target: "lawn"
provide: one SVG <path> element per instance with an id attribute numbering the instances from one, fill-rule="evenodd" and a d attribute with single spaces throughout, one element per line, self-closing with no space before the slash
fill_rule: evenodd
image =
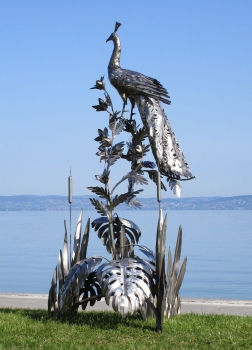
<path id="1" fill-rule="evenodd" d="M 164 329 L 162 334 L 156 334 L 155 329 L 155 320 L 151 319 L 143 322 L 137 315 L 122 320 L 121 315 L 113 312 L 80 312 L 74 317 L 70 319 L 59 319 L 49 318 L 45 310 L 15 309 L 0 309 L 0 349 L 69 349 L 112 349 L 173 349 L 252 349 L 252 317 L 229 316 L 219 315 L 205 315 L 187 314 L 164 321 Z"/>

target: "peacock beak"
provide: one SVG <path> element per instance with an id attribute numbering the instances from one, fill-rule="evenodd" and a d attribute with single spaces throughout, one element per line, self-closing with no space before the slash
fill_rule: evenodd
<path id="1" fill-rule="evenodd" d="M 111 36 L 106 40 L 106 43 L 111 40 L 112 40 L 112 35 L 114 34 L 109 35 Z"/>

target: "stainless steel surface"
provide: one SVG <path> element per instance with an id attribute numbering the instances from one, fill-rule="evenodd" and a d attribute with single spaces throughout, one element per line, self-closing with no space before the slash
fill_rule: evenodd
<path id="1" fill-rule="evenodd" d="M 72 254 L 72 261 L 79 261 L 80 259 L 80 257 L 76 258 L 78 259 L 76 260 L 75 256 L 77 252 L 77 248 L 78 244 L 80 246 L 81 241 L 81 237 L 82 223 L 83 210 L 81 210 L 77 223 L 74 238 L 74 242 Z"/>
<path id="2" fill-rule="evenodd" d="M 75 303 L 79 301 L 80 289 L 84 287 L 86 278 L 92 273 L 101 262 L 103 258 L 97 257 L 94 257 L 80 261 L 73 266 L 70 270 L 66 278 L 62 287 L 59 291 L 59 295 L 61 295 L 60 299 L 59 310 L 62 313 L 64 313 L 70 309 Z"/>
<path id="3" fill-rule="evenodd" d="M 143 320 L 147 317 L 156 317 L 156 331 L 162 332 L 163 318 L 179 314 L 180 310 L 179 290 L 183 280 L 186 264 L 186 259 L 178 273 L 182 241 L 182 229 L 179 230 L 173 266 L 171 260 L 171 251 L 168 257 L 168 274 L 165 265 L 167 214 L 164 219 L 160 206 L 162 189 L 167 190 L 160 177 L 166 176 L 171 189 L 179 196 L 181 191 L 180 181 L 184 177 L 191 180 L 192 175 L 178 144 L 164 111 L 161 106 L 161 102 L 170 103 L 168 93 L 157 80 L 120 67 L 120 59 L 121 47 L 119 38 L 116 32 L 120 25 L 117 21 L 114 31 L 108 39 L 113 41 L 114 48 L 108 68 L 110 82 L 117 89 L 123 100 L 123 108 L 121 112 L 115 111 L 110 97 L 105 87 L 104 79 L 97 80 L 92 88 L 104 91 L 105 100 L 98 98 L 99 104 L 93 106 L 96 112 L 109 112 L 109 126 L 99 130 L 95 141 L 99 143 L 97 155 L 104 164 L 103 174 L 95 176 L 102 186 L 86 187 L 98 197 L 89 199 L 100 217 L 94 220 L 91 225 L 112 257 L 110 261 L 102 257 L 86 257 L 90 226 L 89 219 L 82 240 L 82 210 L 79 216 L 74 237 L 73 251 L 68 252 L 66 228 L 63 249 L 59 251 L 58 264 L 54 273 L 48 299 L 48 312 L 53 312 L 59 317 L 63 314 L 75 314 L 80 306 L 85 310 L 88 304 L 92 306 L 104 296 L 107 305 L 111 304 L 113 309 L 121 313 L 122 317 L 139 312 Z M 135 185 L 148 185 L 144 172 L 148 174 L 149 178 L 154 181 L 157 187 L 157 199 L 159 210 L 159 218 L 157 228 L 155 254 L 149 248 L 138 245 L 141 234 L 140 228 L 130 220 L 119 217 L 115 210 L 123 202 L 137 209 L 142 204 L 135 198 L 143 189 L 134 190 Z M 130 162 L 130 171 L 126 174 L 110 188 L 111 167 L 122 158 Z M 130 133 L 126 154 L 124 154 L 124 142 L 114 143 L 115 137 L 123 131 Z M 155 163 L 143 160 L 151 146 L 159 171 L 153 170 Z M 137 126 L 133 111 L 136 104 L 145 127 Z M 119 185 L 128 180 L 128 192 L 115 194 Z M 129 99 L 132 106 L 129 120 L 125 118 L 125 105 Z M 145 257 L 136 257 L 134 249 L 136 245 Z M 69 176 L 69 199 L 72 190 Z M 69 271 L 65 272 L 70 254 Z M 144 141 L 148 136 L 150 145 L 145 145 Z"/>
<path id="4" fill-rule="evenodd" d="M 184 178 L 189 179 L 193 178 L 192 174 L 172 130 L 169 122 L 160 102 L 170 104 L 169 96 L 165 88 L 155 79 L 149 77 L 137 72 L 121 68 L 120 63 L 121 49 L 121 45 L 119 37 L 117 33 L 120 23 L 116 23 L 115 30 L 106 41 L 113 41 L 114 47 L 108 67 L 108 76 L 111 83 L 117 90 L 124 102 L 123 110 L 129 98 L 132 105 L 132 111 L 136 103 L 148 135 L 154 157 L 161 173 L 169 179 L 169 185 L 176 195 L 180 196 L 181 190 L 181 186 L 177 181 Z"/>
<path id="5" fill-rule="evenodd" d="M 68 202 L 71 203 L 72 203 L 72 177 L 70 173 L 70 176 L 68 178 Z"/>
<path id="6" fill-rule="evenodd" d="M 150 290 L 154 288 L 152 279 L 153 275 L 152 269 L 141 260 L 125 258 L 124 259 L 111 261 L 102 265 L 97 271 L 97 277 L 102 289 L 102 293 L 105 297 L 106 302 L 109 306 L 110 301 L 114 310 L 120 312 L 123 317 L 127 317 L 127 314 L 132 314 L 139 310 L 144 306 L 146 297 L 150 298 L 152 291 Z"/>
<path id="7" fill-rule="evenodd" d="M 180 314 L 181 306 L 180 298 L 179 294 L 179 290 L 182 284 L 185 272 L 186 271 L 187 257 L 185 258 L 181 267 L 180 271 L 179 271 L 182 242 L 182 229 L 180 225 L 178 232 L 177 240 L 176 245 L 173 264 L 172 263 L 172 255 L 169 247 L 168 257 L 168 261 L 167 274 L 168 281 L 166 293 L 166 302 L 165 313 L 167 317 L 174 316 Z"/>

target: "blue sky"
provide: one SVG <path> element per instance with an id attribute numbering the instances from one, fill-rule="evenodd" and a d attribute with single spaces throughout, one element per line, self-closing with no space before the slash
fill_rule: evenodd
<path id="1" fill-rule="evenodd" d="M 114 45 L 105 42 L 114 29 L 115 20 L 123 24 L 118 31 L 122 45 L 121 64 L 123 68 L 135 70 L 158 79 L 169 92 L 172 104 L 165 109 L 175 134 L 196 179 L 183 183 L 183 197 L 196 196 L 228 196 L 252 194 L 251 134 L 252 130 L 252 1 L 159 1 L 113 1 L 86 1 L 82 0 L 68 1 L 27 1 L 1 0 L 0 5 L 0 92 L 1 148 L 0 195 L 12 195 L 29 194 L 45 195 L 50 194 L 63 195 L 67 193 L 67 179 L 71 165 L 75 195 L 89 194 L 87 186 L 99 185 L 93 175 L 102 173 L 103 165 L 95 155 L 97 143 L 92 140 L 97 136 L 97 129 L 107 127 L 107 117 L 105 113 L 96 113 L 92 107 L 103 93 L 90 89 L 98 78 L 105 74 L 106 85 L 116 108 L 121 109 L 122 103 L 116 91 L 109 83 L 107 77 L 107 67 Z M 112 180 L 119 180 L 128 170 L 128 163 L 122 160 L 112 172 Z M 144 196 L 155 197 L 154 185 L 145 186 Z M 174 197 L 170 191 L 162 196 Z M 128 133 L 121 136 L 127 141 Z"/>

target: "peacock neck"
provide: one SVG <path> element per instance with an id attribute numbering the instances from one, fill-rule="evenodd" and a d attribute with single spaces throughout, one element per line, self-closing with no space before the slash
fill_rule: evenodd
<path id="1" fill-rule="evenodd" d="M 115 34 L 113 38 L 114 47 L 112 55 L 109 63 L 108 68 L 118 68 L 120 67 L 120 63 L 121 47 L 120 40 L 117 34 Z"/>

